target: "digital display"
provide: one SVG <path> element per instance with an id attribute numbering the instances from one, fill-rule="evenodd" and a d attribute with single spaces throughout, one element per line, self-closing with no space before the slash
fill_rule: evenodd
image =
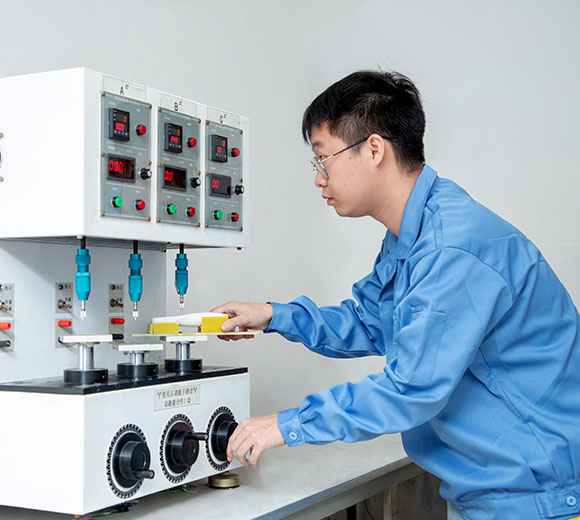
<path id="1" fill-rule="evenodd" d="M 165 123 L 165 135 L 164 150 L 169 151 L 175 153 L 182 153 L 183 127 L 179 125 L 177 125 L 170 123 Z"/>
<path id="2" fill-rule="evenodd" d="M 127 182 L 135 182 L 135 159 L 119 156 L 109 155 L 107 159 L 108 161 L 108 178 L 111 178 Z"/>
<path id="3" fill-rule="evenodd" d="M 130 119 L 130 113 L 128 112 L 113 108 L 109 108 L 109 138 L 121 141 L 129 141 L 130 137 L 129 133 Z"/>
<path id="4" fill-rule="evenodd" d="M 211 135 L 211 160 L 217 162 L 227 162 L 228 158 L 228 141 L 227 137 L 216 135 Z"/>
<path id="5" fill-rule="evenodd" d="M 170 166 L 165 165 L 163 171 L 164 169 L 163 178 L 163 187 L 166 188 L 184 191 L 187 189 L 186 185 L 187 177 L 186 173 L 187 173 L 186 169 L 177 168 Z"/>
<path id="6" fill-rule="evenodd" d="M 227 198 L 231 198 L 231 177 L 225 175 L 212 174 L 210 177 L 210 191 L 211 195 L 221 197 Z"/>

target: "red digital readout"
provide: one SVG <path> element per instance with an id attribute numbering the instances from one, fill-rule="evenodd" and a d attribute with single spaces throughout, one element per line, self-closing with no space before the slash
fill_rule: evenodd
<path id="1" fill-rule="evenodd" d="M 170 136 L 170 143 L 175 144 L 179 144 L 179 140 L 177 136 Z"/>
<path id="2" fill-rule="evenodd" d="M 125 124 L 120 122 L 116 122 L 115 125 L 115 130 L 123 132 L 125 131 Z"/>
<path id="3" fill-rule="evenodd" d="M 220 183 L 219 179 L 213 178 L 211 183 L 212 189 L 217 190 L 219 190 L 220 184 Z"/>
<path id="4" fill-rule="evenodd" d="M 221 146 L 217 146 L 217 150 L 216 151 L 221 154 L 222 152 L 222 148 Z"/>
<path id="5" fill-rule="evenodd" d="M 120 173 L 121 175 L 124 171 L 124 161 L 121 160 L 111 159 L 109 161 L 109 172 Z"/>
<path id="6" fill-rule="evenodd" d="M 166 169 L 165 168 L 164 176 L 164 180 L 168 182 L 173 182 L 174 178 L 174 173 L 172 170 Z"/>

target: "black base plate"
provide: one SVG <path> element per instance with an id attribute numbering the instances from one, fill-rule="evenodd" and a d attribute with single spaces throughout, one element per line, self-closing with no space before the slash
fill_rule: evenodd
<path id="1" fill-rule="evenodd" d="M 119 378 L 123 378 L 134 379 L 154 377 L 158 375 L 158 365 L 155 363 L 146 363 L 139 365 L 134 365 L 130 363 L 119 363 L 117 366 L 117 374 Z"/>
<path id="2" fill-rule="evenodd" d="M 103 383 L 108 381 L 108 370 L 99 368 L 88 370 L 82 370 L 75 368 L 71 368 L 69 369 L 65 369 L 63 373 L 63 379 L 65 383 L 77 385 L 88 385 L 96 383 Z"/>
<path id="3" fill-rule="evenodd" d="M 202 372 L 202 359 L 190 359 L 186 360 L 170 359 L 165 359 L 165 370 L 170 372 L 183 373 Z"/>

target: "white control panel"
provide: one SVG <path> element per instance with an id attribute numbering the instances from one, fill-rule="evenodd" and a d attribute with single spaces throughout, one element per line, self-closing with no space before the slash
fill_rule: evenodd
<path id="1" fill-rule="evenodd" d="M 0 79 L 0 221 L 0 238 L 53 239 L 82 236 L 102 238 L 106 241 L 135 240 L 157 244 L 182 243 L 188 246 L 245 247 L 249 246 L 251 177 L 249 163 L 249 118 L 154 89 L 118 79 L 84 68 L 64 70 Z"/>

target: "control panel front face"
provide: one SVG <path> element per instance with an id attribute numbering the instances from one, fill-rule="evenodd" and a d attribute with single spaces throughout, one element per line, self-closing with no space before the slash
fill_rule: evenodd
<path id="1" fill-rule="evenodd" d="M 200 153 L 200 119 L 183 113 L 174 112 L 160 107 L 158 111 L 157 190 L 157 222 L 161 222 L 184 225 L 199 226 L 200 218 L 200 194 L 201 190 Z"/>
<path id="2" fill-rule="evenodd" d="M 243 196 L 244 190 L 242 160 L 242 130 L 207 120 L 206 135 L 206 188 L 205 192 L 206 200 L 205 208 L 206 227 L 230 230 L 243 231 Z"/>
<path id="3" fill-rule="evenodd" d="M 101 214 L 104 216 L 144 220 L 150 220 L 151 180 L 151 146 L 150 142 L 151 104 L 104 92 L 102 96 L 101 121 Z"/>

